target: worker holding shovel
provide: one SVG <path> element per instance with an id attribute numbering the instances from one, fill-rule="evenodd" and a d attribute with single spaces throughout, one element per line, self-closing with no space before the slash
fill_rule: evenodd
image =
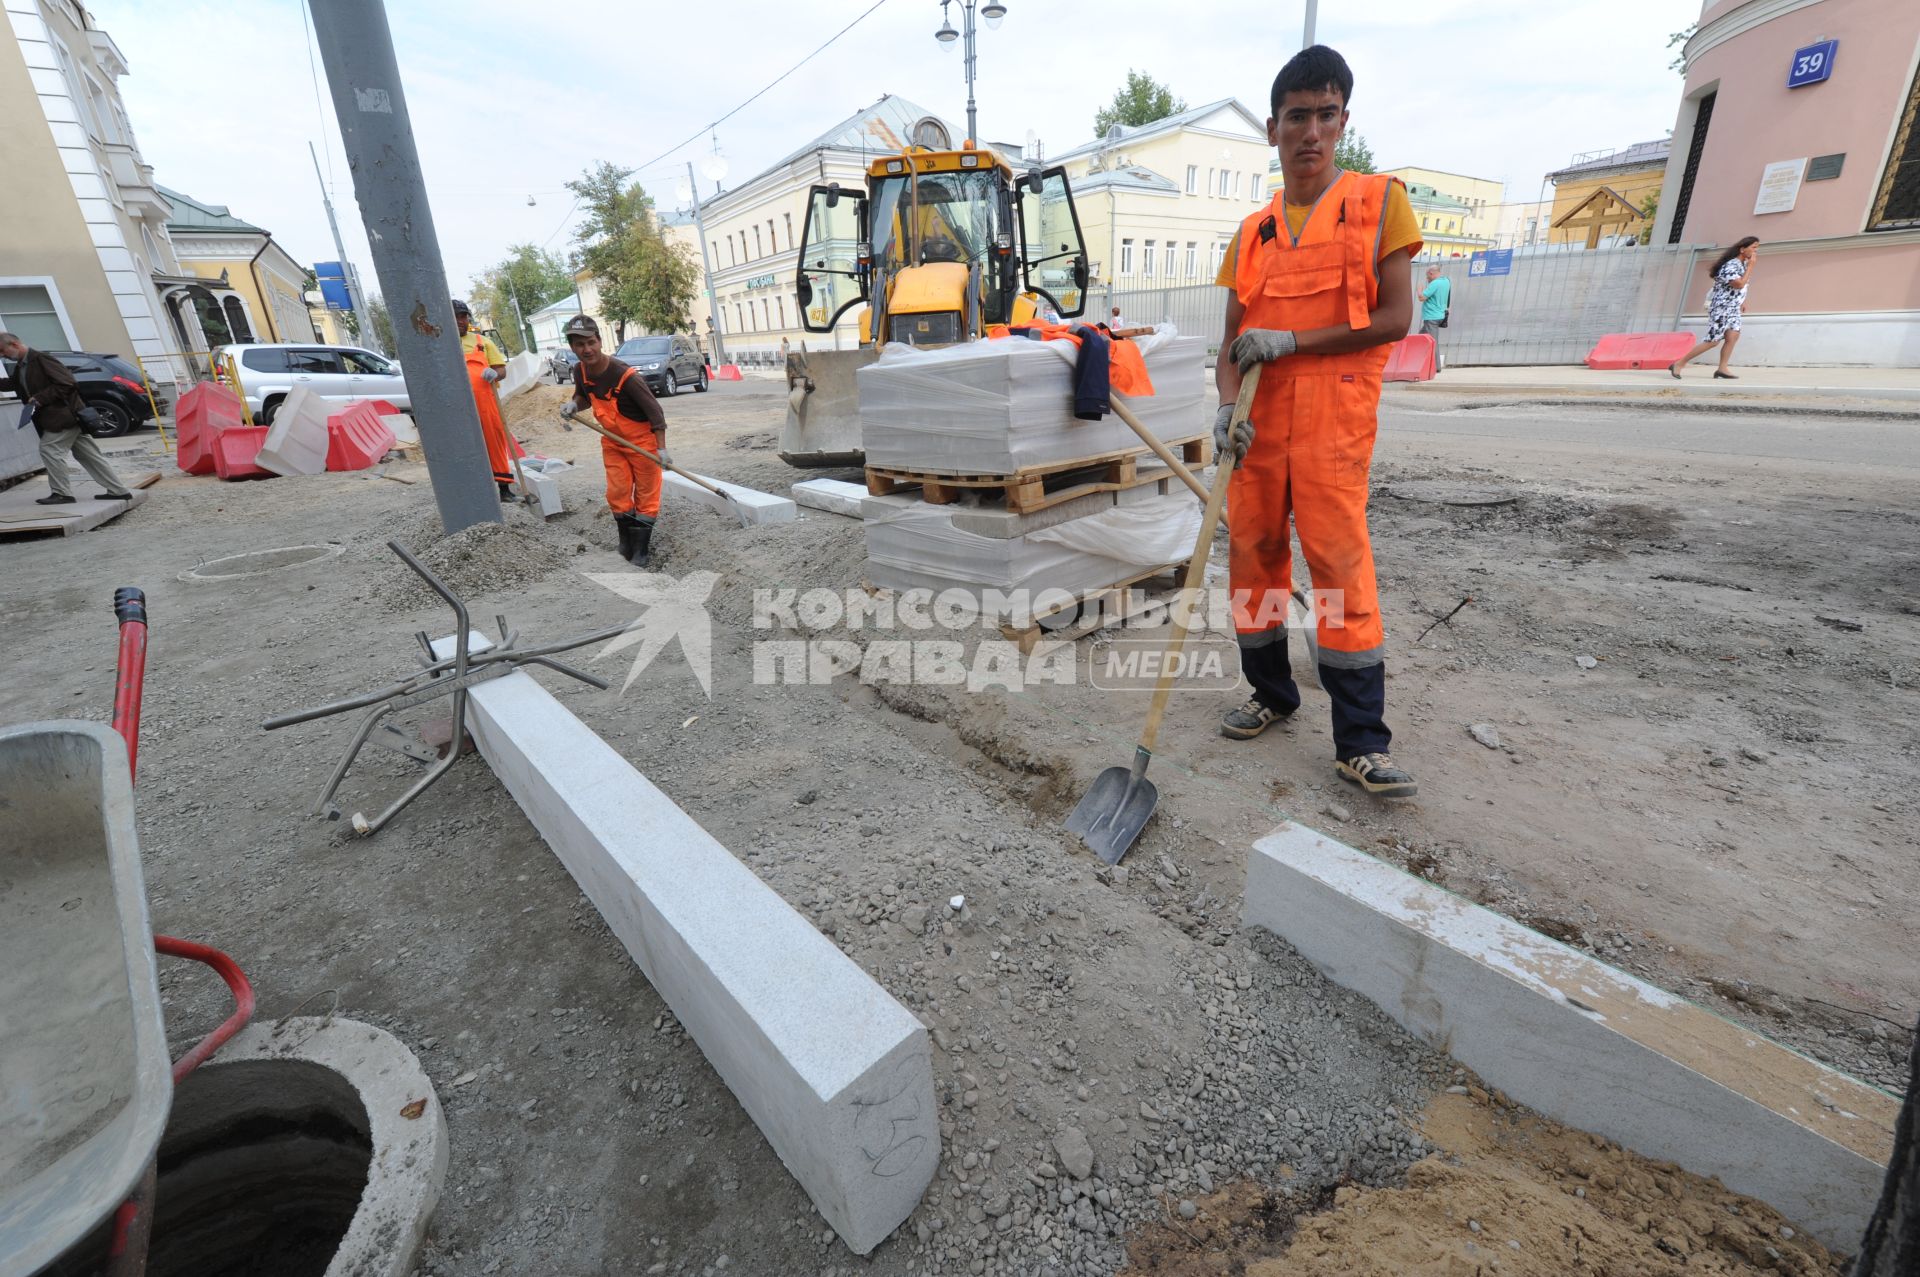
<path id="1" fill-rule="evenodd" d="M 1334 164 L 1335 149 L 1347 124 L 1353 75 L 1338 52 L 1316 45 L 1292 57 L 1272 84 L 1268 139 L 1278 150 L 1285 186 L 1269 205 L 1243 220 L 1218 281 L 1230 288 L 1218 371 L 1217 445 L 1244 459 L 1231 484 L 1230 576 L 1236 633 L 1252 697 L 1222 720 L 1223 735 L 1250 740 L 1301 705 L 1287 655 L 1287 604 L 1292 584 L 1289 520 L 1298 533 L 1314 587 L 1319 677 L 1330 698 L 1337 775 L 1377 796 L 1406 797 L 1416 793 L 1415 779 L 1391 759 L 1385 711 L 1385 641 L 1366 515 L 1382 375 L 1392 344 L 1406 335 L 1412 315 L 1411 257 L 1422 244 L 1405 189 L 1390 177 L 1347 173 Z M 1263 374 L 1246 423 L 1232 412 L 1244 375 L 1259 366 Z"/>
<path id="2" fill-rule="evenodd" d="M 510 495 L 510 485 L 514 479 L 513 444 L 508 436 L 496 388 L 505 374 L 505 358 L 495 343 L 484 334 L 474 329 L 470 307 L 464 300 L 453 299 L 452 306 L 462 343 L 463 358 L 467 369 L 491 470 L 500 497 L 504 502 Z"/>
<path id="3" fill-rule="evenodd" d="M 579 361 L 574 371 L 574 398 L 560 409 L 566 419 L 589 407 L 602 429 L 671 463 L 663 444 L 667 426 L 661 406 L 634 369 L 604 352 L 597 323 L 583 314 L 570 319 L 564 330 L 570 348 Z M 607 482 L 606 499 L 617 524 L 620 554 L 636 567 L 647 567 L 651 538 L 661 505 L 663 473 L 659 465 L 610 439 L 601 440 Z"/>

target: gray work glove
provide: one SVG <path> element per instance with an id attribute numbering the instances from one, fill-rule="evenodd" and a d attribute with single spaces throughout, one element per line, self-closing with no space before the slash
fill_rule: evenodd
<path id="1" fill-rule="evenodd" d="M 1224 459 L 1231 453 L 1236 469 L 1244 459 L 1254 437 L 1254 429 L 1251 419 L 1241 422 L 1237 429 L 1232 430 L 1232 437 L 1229 441 L 1229 432 L 1235 407 L 1235 403 L 1223 403 L 1218 406 L 1213 434 L 1216 459 Z"/>
<path id="2" fill-rule="evenodd" d="M 501 380 L 503 374 L 497 369 L 489 367 L 483 372 L 483 379 L 489 382 L 497 382 Z"/>
<path id="3" fill-rule="evenodd" d="M 1294 354 L 1297 347 L 1293 331 L 1255 328 L 1242 331 L 1229 348 L 1229 357 L 1238 367 L 1243 374 L 1257 364 L 1265 363 Z"/>
<path id="4" fill-rule="evenodd" d="M 565 401 L 560 409 L 560 413 L 561 417 L 570 420 L 574 417 L 579 410 L 577 404 L 572 400 Z"/>
<path id="5" fill-rule="evenodd" d="M 662 444 L 652 450 L 664 465 L 673 465 L 672 460 L 663 443 Z"/>

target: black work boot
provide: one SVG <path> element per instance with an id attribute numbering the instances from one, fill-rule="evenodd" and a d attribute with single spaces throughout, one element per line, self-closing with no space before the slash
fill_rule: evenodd
<path id="1" fill-rule="evenodd" d="M 633 551 L 635 522 L 632 516 L 627 514 L 614 514 L 616 524 L 618 543 L 618 553 L 622 559 L 630 559 Z"/>
<path id="2" fill-rule="evenodd" d="M 502 502 L 507 502 L 513 500 L 514 496 L 509 483 L 505 482 L 498 482 L 497 487 L 499 498 Z"/>
<path id="3" fill-rule="evenodd" d="M 654 520 L 646 516 L 633 516 L 633 541 L 630 549 L 626 556 L 632 565 L 641 568 L 648 567 L 650 559 L 649 550 L 651 537 L 654 526 Z"/>

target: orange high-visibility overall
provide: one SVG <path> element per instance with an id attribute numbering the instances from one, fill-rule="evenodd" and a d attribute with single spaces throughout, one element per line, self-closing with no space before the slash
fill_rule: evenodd
<path id="1" fill-rule="evenodd" d="M 616 515 L 636 515 L 651 519 L 657 518 L 661 506 L 662 470 L 653 463 L 631 451 L 603 438 L 601 442 L 607 484 L 606 499 L 611 512 Z M 605 396 L 595 394 L 590 386 L 585 389 L 595 416 L 602 427 L 642 448 L 657 453 L 659 447 L 653 427 L 646 420 L 637 421 L 620 412 L 617 401 L 621 390 L 636 371 L 629 367 Z"/>
<path id="2" fill-rule="evenodd" d="M 485 344 L 479 340 L 464 348 L 464 356 L 494 480 L 498 483 L 509 483 L 515 480 L 510 442 L 494 386 L 484 375 L 488 367 Z"/>
<path id="3" fill-rule="evenodd" d="M 1391 347 L 1384 344 L 1348 354 L 1292 356 L 1265 364 L 1251 414 L 1255 436 L 1242 468 L 1230 480 L 1230 575 L 1237 639 L 1243 648 L 1261 647 L 1285 637 L 1286 601 L 1292 585 L 1289 514 L 1298 533 L 1315 591 L 1319 662 L 1337 669 L 1363 669 L 1383 663 L 1384 635 L 1365 511 L 1383 372 Z M 1305 330 L 1340 325 L 1365 329 L 1378 299 L 1377 256 L 1390 177 L 1343 173 L 1319 199 L 1296 241 L 1286 227 L 1282 193 L 1241 225 L 1234 288 L 1246 312 L 1242 328 Z"/>

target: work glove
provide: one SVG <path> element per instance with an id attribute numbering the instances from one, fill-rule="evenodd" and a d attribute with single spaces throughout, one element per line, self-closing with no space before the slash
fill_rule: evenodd
<path id="1" fill-rule="evenodd" d="M 1237 429 L 1232 429 L 1232 419 L 1235 407 L 1235 403 L 1223 403 L 1218 406 L 1213 434 L 1216 458 L 1224 459 L 1231 453 L 1236 469 L 1244 459 L 1254 437 L 1254 427 L 1250 419 L 1240 423 Z"/>
<path id="2" fill-rule="evenodd" d="M 499 382 L 502 378 L 502 373 L 497 369 L 489 367 L 483 373 L 484 380 L 491 382 Z"/>
<path id="3" fill-rule="evenodd" d="M 570 420 L 575 416 L 578 411 L 578 406 L 574 401 L 570 400 L 564 402 L 560 409 L 560 417 Z"/>
<path id="4" fill-rule="evenodd" d="M 657 446 L 652 450 L 659 459 L 663 465 L 672 465 L 673 463 L 670 455 L 664 446 Z"/>
<path id="5" fill-rule="evenodd" d="M 1243 374 L 1257 364 L 1265 363 L 1294 354 L 1297 348 L 1295 335 L 1293 331 L 1255 328 L 1244 330 L 1229 347 L 1229 357 L 1238 367 Z"/>

